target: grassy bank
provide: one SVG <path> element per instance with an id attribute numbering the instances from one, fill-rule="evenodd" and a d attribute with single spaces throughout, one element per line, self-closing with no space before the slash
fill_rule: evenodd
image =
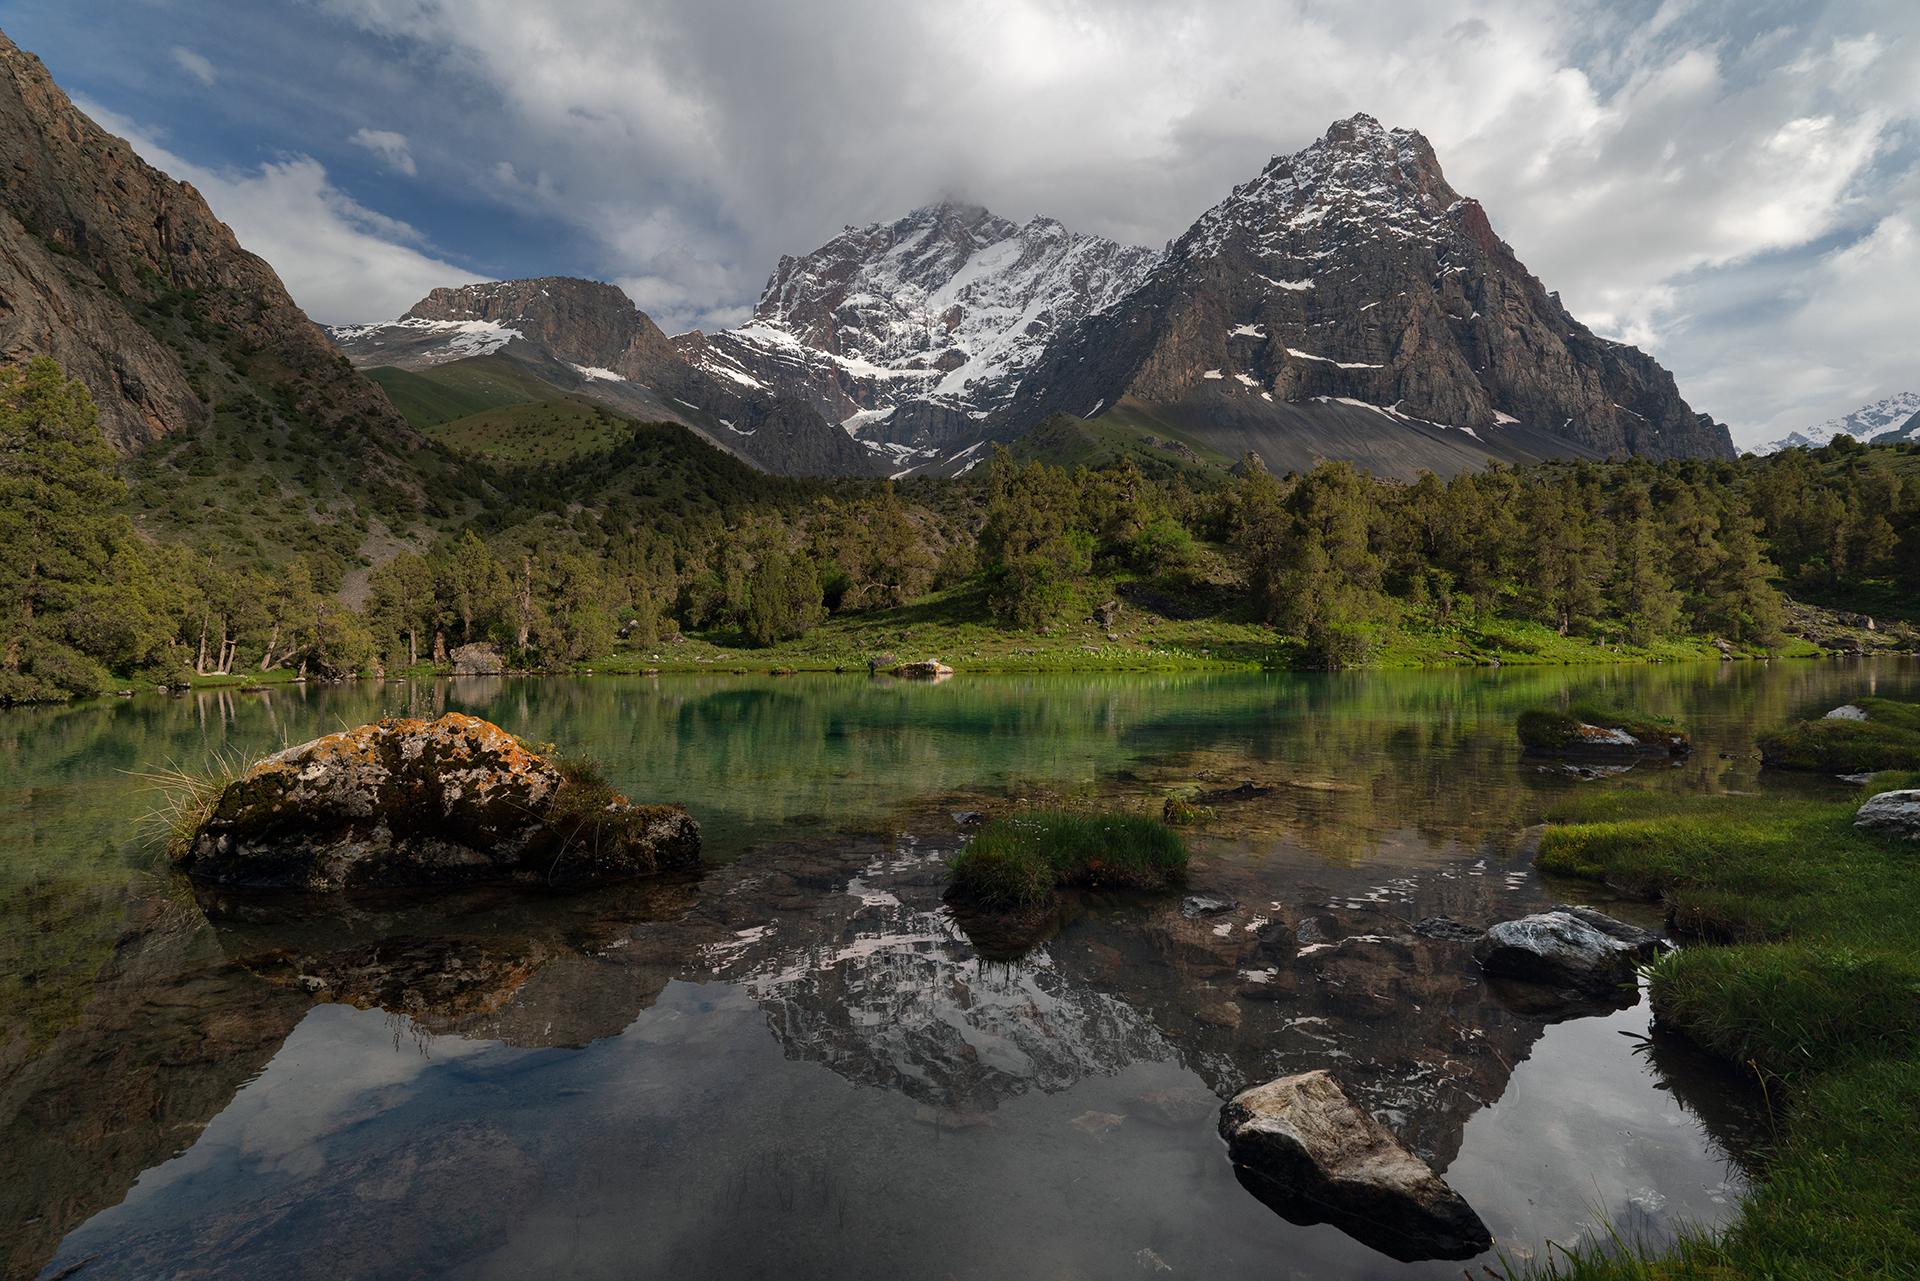
<path id="1" fill-rule="evenodd" d="M 1553 810 L 1537 862 L 1548 873 L 1602 881 L 1665 899 L 1676 931 L 1697 941 L 1655 965 L 1650 979 L 1656 1016 L 1769 1084 L 1780 1131 L 1765 1174 L 1735 1221 L 1717 1237 L 1690 1235 L 1664 1255 L 1588 1249 L 1538 1266 L 1533 1274 L 1580 1278 L 1920 1277 L 1920 977 L 1920 846 L 1862 832 L 1851 825 L 1860 798 L 1916 781 L 1909 776 L 1882 775 L 1850 802 L 1731 796 L 1680 796 L 1624 791 L 1575 797 Z"/>
<path id="2" fill-rule="evenodd" d="M 994 820 L 948 861 L 949 876 L 959 896 L 978 906 L 1001 911 L 1026 911 L 1050 902 L 1059 886 L 1070 885 L 1158 889 L 1183 881 L 1190 854 L 1181 836 L 1158 819 L 1148 815 L 1037 809 Z"/>

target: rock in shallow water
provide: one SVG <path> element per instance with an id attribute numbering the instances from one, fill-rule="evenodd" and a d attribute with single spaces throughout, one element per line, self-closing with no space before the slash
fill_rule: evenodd
<path id="1" fill-rule="evenodd" d="M 1876 794 L 1863 803 L 1857 811 L 1853 826 L 1885 835 L 1908 839 L 1920 838 L 1920 790 L 1906 789 Z"/>
<path id="2" fill-rule="evenodd" d="M 1241 1092 L 1223 1107 L 1219 1124 L 1240 1182 L 1257 1198 L 1294 1224 L 1330 1223 L 1369 1247 L 1402 1261 L 1471 1258 L 1491 1247 L 1491 1234 L 1470 1206 L 1421 1160 L 1405 1149 L 1384 1126 L 1351 1102 L 1329 1072 L 1318 1070 L 1282 1078 Z"/>
<path id="3" fill-rule="evenodd" d="M 563 771 L 487 721 L 453 712 L 434 722 L 396 718 L 330 736 L 269 756 L 227 787 L 178 863 L 194 877 L 232 886 L 322 892 L 345 889 L 502 882 L 560 886 L 628 878 L 699 860 L 699 825 L 679 807 L 635 806 L 603 785 L 570 781 Z"/>
<path id="4" fill-rule="evenodd" d="M 1657 955 L 1662 943 L 1653 935 L 1590 909 L 1561 908 L 1493 925 L 1473 948 L 1474 958 L 1486 972 L 1559 988 L 1571 988 L 1593 995 L 1622 995 L 1633 986 L 1636 962 Z"/>

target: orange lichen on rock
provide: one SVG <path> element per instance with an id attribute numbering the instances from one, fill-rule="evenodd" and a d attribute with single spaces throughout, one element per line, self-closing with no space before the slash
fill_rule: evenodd
<path id="1" fill-rule="evenodd" d="M 556 822 L 556 808 L 572 784 L 566 771 L 522 746 L 512 735 L 483 719 L 452 712 L 434 721 L 398 717 L 318 739 L 268 757 L 226 788 L 179 862 L 192 876 L 227 884 L 320 891 L 350 888 L 503 880 L 560 885 L 644 874 L 699 857 L 698 824 L 676 807 L 636 807 L 607 787 L 589 820 L 574 812 Z"/>

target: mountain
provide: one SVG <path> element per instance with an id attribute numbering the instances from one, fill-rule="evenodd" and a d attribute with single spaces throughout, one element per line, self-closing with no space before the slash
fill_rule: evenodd
<path id="1" fill-rule="evenodd" d="M 0 360 L 49 355 L 90 387 L 107 441 L 123 456 L 176 433 L 193 433 L 211 425 L 215 404 L 237 397 L 253 404 L 262 389 L 285 414 L 298 414 L 329 434 L 367 428 L 379 442 L 397 449 L 416 448 L 422 440 L 373 383 L 342 364 L 321 331 L 297 307 L 268 263 L 243 248 L 195 190 L 148 165 L 72 105 L 38 59 L 0 34 L 0 204 L 10 216 L 0 216 Z M 394 469 L 359 442 L 341 453 L 369 451 L 368 466 L 383 473 Z"/>
<path id="2" fill-rule="evenodd" d="M 696 330 L 672 340 L 693 364 L 719 377 L 805 402 L 861 439 L 889 446 L 897 456 L 945 443 L 1008 402 L 1046 345 L 1132 293 L 1159 262 L 1159 252 L 1069 231 L 1054 219 L 1036 218 L 1022 227 L 978 207 L 942 202 L 888 223 L 851 228 L 806 256 L 782 256 L 748 324 L 709 335 Z"/>
<path id="3" fill-rule="evenodd" d="M 735 384 L 690 365 L 654 322 L 613 285 L 583 279 L 548 277 L 435 289 L 396 321 L 330 328 L 328 335 L 355 366 L 365 369 L 393 368 L 418 372 L 481 359 L 505 360 L 555 388 L 597 400 L 639 417 L 680 421 L 713 444 L 767 471 L 789 475 L 872 475 L 878 468 L 877 457 L 801 400 Z"/>
<path id="4" fill-rule="evenodd" d="M 1135 291 L 1055 335 L 1009 399 L 927 471 L 949 472 L 982 455 L 987 442 L 1012 440 L 1054 413 L 1183 431 L 1228 456 L 1257 451 L 1269 466 L 1305 467 L 1324 457 L 1348 458 L 1389 476 L 1483 466 L 1489 456 L 1521 461 L 1553 456 L 1735 457 L 1728 431 L 1682 401 L 1671 375 L 1642 351 L 1597 336 L 1572 316 L 1495 234 L 1482 207 L 1447 185 L 1432 147 L 1418 131 L 1388 130 L 1363 113 L 1334 124 L 1321 139 L 1295 155 L 1278 157 L 1183 233 Z"/>
<path id="5" fill-rule="evenodd" d="M 1757 447 L 1753 452 L 1764 455 L 1792 447 L 1818 448 L 1827 444 L 1837 435 L 1846 434 L 1857 440 L 1881 442 L 1920 439 L 1920 392 L 1906 392 L 1869 404 L 1847 414 L 1795 432 Z"/>

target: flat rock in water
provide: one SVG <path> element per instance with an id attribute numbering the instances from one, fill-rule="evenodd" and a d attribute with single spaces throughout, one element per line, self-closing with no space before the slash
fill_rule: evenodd
<path id="1" fill-rule="evenodd" d="M 1473 948 L 1474 957 L 1485 972 L 1558 988 L 1570 988 L 1595 995 L 1618 994 L 1634 984 L 1634 966 L 1641 957 L 1640 945 L 1616 938 L 1571 911 L 1555 910 L 1493 925 Z M 1615 921 L 1626 930 L 1635 928 Z"/>
<path id="2" fill-rule="evenodd" d="M 453 712 L 437 720 L 393 719 L 328 736 L 268 757 L 226 787 L 178 863 L 197 879 L 233 886 L 318 892 L 346 889 L 501 882 L 559 886 L 628 878 L 699 860 L 699 825 L 678 806 L 636 806 L 607 789 L 585 810 L 570 809 L 563 772 L 494 724 Z"/>
<path id="3" fill-rule="evenodd" d="M 1882 834 L 1907 839 L 1920 838 L 1920 790 L 1906 789 L 1876 794 L 1861 805 L 1853 822 L 1856 827 Z"/>
<path id="4" fill-rule="evenodd" d="M 1188 919 L 1194 919 L 1201 916 L 1234 910 L 1238 905 L 1237 901 L 1229 899 L 1217 899 L 1199 896 L 1188 896 L 1182 900 L 1181 909 L 1182 916 Z"/>
<path id="5" fill-rule="evenodd" d="M 1362 1243 L 1400 1261 L 1472 1258 L 1491 1247 L 1491 1234 L 1469 1204 L 1375 1119 L 1355 1105 L 1327 1071 L 1318 1070 L 1286 1077 L 1243 1091 L 1223 1107 L 1219 1124 L 1240 1182 L 1257 1198 L 1295 1225 L 1330 1223 Z"/>

